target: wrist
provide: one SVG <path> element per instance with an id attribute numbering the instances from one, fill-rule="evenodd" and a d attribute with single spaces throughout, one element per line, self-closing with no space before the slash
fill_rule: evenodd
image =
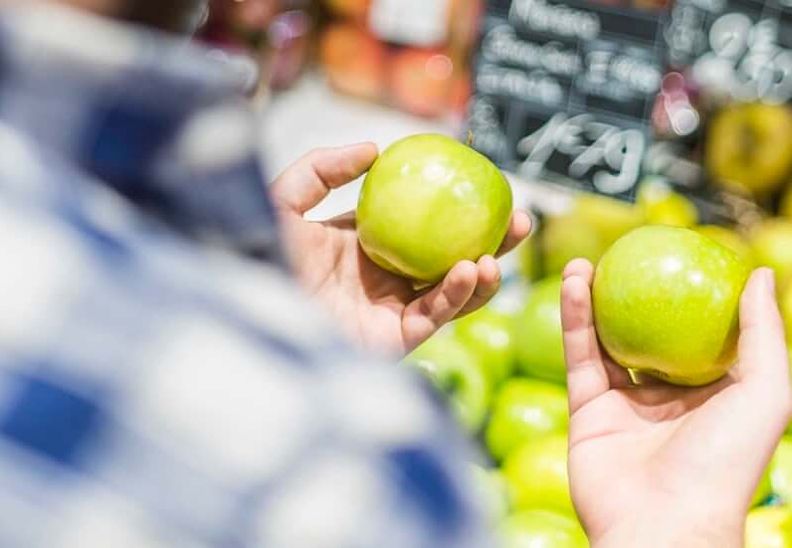
<path id="1" fill-rule="evenodd" d="M 620 524 L 590 539 L 592 548 L 621 548 L 639 546 L 643 548 L 708 548 L 715 546 L 722 548 L 742 548 L 744 541 L 744 514 L 740 517 L 732 516 L 727 518 L 720 516 L 706 516 L 699 519 L 685 519 L 671 520 L 665 519 L 625 520 Z"/>

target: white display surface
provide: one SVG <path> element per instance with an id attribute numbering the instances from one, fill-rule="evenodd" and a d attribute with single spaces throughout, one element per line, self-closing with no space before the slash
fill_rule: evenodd
<path id="1" fill-rule="evenodd" d="M 414 134 L 431 132 L 453 135 L 454 130 L 450 125 L 435 121 L 426 120 L 385 107 L 332 93 L 319 75 L 310 75 L 302 80 L 295 88 L 274 98 L 264 111 L 264 149 L 270 173 L 279 173 L 287 166 L 313 148 L 344 145 L 372 140 L 382 149 L 398 139 Z M 359 191 L 360 180 L 333 192 L 327 200 L 309 214 L 312 219 L 322 219 L 354 209 Z"/>

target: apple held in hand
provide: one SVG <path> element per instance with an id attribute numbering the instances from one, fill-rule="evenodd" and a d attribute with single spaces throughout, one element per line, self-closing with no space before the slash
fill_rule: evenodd
<path id="1" fill-rule="evenodd" d="M 557 513 L 546 510 L 526 510 L 514 514 L 505 519 L 497 531 L 503 548 L 587 548 L 589 544 L 584 531 L 576 519 L 570 516 Z"/>
<path id="2" fill-rule="evenodd" d="M 489 375 L 493 387 L 511 375 L 515 361 L 514 321 L 512 317 L 495 309 L 491 306 L 487 306 L 467 316 L 456 322 L 455 327 L 457 338 L 475 352 L 479 357 L 481 363 Z"/>
<path id="3" fill-rule="evenodd" d="M 745 535 L 745 548 L 787 548 L 792 547 L 792 512 L 787 506 L 767 506 L 750 511 L 746 520 Z"/>
<path id="4" fill-rule="evenodd" d="M 561 278 L 553 276 L 542 280 L 534 285 L 529 294 L 524 308 L 517 318 L 516 338 L 518 366 L 521 371 L 531 376 L 559 383 L 566 383 L 566 369 L 564 359 L 560 308 Z"/>
<path id="5" fill-rule="evenodd" d="M 482 426 L 489 404 L 491 393 L 488 379 L 475 354 L 460 342 L 447 330 L 437 334 L 422 344 L 404 359 L 404 363 L 414 367 L 427 377 L 448 399 L 454 416 L 468 431 L 475 432 Z"/>
<path id="6" fill-rule="evenodd" d="M 633 231 L 616 242 L 603 257 L 596 270 L 593 288 L 593 303 L 596 327 L 601 342 L 612 358 L 623 367 L 655 376 L 671 383 L 691 386 L 707 384 L 723 376 L 736 360 L 739 300 L 749 273 L 747 266 L 736 254 L 712 240 L 688 229 L 664 226 L 646 226 Z"/>
<path id="7" fill-rule="evenodd" d="M 712 239 L 735 253 L 748 265 L 753 264 L 753 254 L 751 248 L 746 239 L 735 230 L 721 226 L 715 225 L 701 225 L 693 228 L 695 231 Z"/>
<path id="8" fill-rule="evenodd" d="M 371 168 L 364 182 L 357 211 L 358 234 L 363 251 L 378 265 L 391 272 L 425 283 L 436 283 L 460 260 L 477 260 L 484 255 L 496 253 L 505 236 L 511 219 L 513 198 L 510 186 L 498 168 L 481 154 L 449 137 L 438 135 L 417 135 L 397 142 L 384 151 Z"/>
<path id="9" fill-rule="evenodd" d="M 510 453 L 501 468 L 510 490 L 514 507 L 520 509 L 549 509 L 574 516 L 575 512 L 571 498 L 567 468 L 567 435 L 565 433 L 547 436 L 524 444 Z"/>
<path id="10" fill-rule="evenodd" d="M 505 383 L 495 397 L 492 407 L 492 413 L 485 434 L 486 443 L 491 455 L 498 460 L 502 460 L 513 450 L 526 442 L 535 440 L 545 435 L 565 432 L 569 422 L 567 396 L 565 388 L 554 384 L 532 379 L 514 378 Z"/>

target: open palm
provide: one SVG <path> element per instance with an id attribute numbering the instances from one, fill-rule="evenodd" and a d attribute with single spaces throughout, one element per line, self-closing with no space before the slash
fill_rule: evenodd
<path id="1" fill-rule="evenodd" d="M 308 222 L 303 217 L 305 213 L 320 203 L 331 190 L 351 182 L 367 171 L 379 154 L 374 144 L 362 144 L 348 147 L 315 150 L 291 166 L 277 179 L 272 188 L 272 196 L 280 215 L 285 244 L 296 274 L 302 285 L 326 305 L 348 334 L 365 347 L 382 353 L 402 353 L 410 350 L 434 333 L 439 327 L 457 317 L 473 311 L 482 306 L 497 292 L 500 282 L 500 270 L 494 257 L 484 256 L 476 262 L 464 261 L 457 264 L 437 286 L 420 290 L 414 288 L 411 281 L 381 269 L 363 253 L 358 243 L 354 212 L 323 222 Z M 517 245 L 530 232 L 530 219 L 525 212 L 515 212 L 507 235 L 499 253 L 505 253 Z"/>
<path id="2" fill-rule="evenodd" d="M 594 545 L 611 546 L 741 546 L 744 517 L 759 480 L 790 417 L 792 401 L 782 323 L 775 302 L 772 274 L 764 268 L 754 273 L 743 294 L 740 313 L 741 323 L 739 362 L 729 376 L 713 384 L 698 388 L 675 387 L 650 379 L 638 386 L 632 385 L 626 371 L 612 363 L 599 346 L 593 320 L 590 289 L 594 270 L 589 262 L 577 259 L 566 268 L 562 296 L 562 312 L 571 416 L 569 467 L 572 496 L 580 517 Z"/>

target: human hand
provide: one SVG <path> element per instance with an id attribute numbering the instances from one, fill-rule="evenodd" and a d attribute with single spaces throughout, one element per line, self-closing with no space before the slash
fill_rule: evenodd
<path id="1" fill-rule="evenodd" d="M 593 546 L 639 546 L 643 548 L 675 546 L 742 547 L 745 516 L 759 480 L 792 414 L 792 399 L 783 327 L 775 300 L 773 274 L 767 269 L 756 270 L 746 285 L 740 304 L 739 362 L 726 378 L 707 386 L 695 388 L 675 387 L 656 381 L 633 387 L 625 370 L 611 362 L 599 345 L 592 316 L 591 291 L 593 268 L 586 260 L 575 260 L 565 269 L 562 293 L 562 309 L 570 407 L 569 472 L 573 501 Z"/>
<path id="2" fill-rule="evenodd" d="M 279 213 L 285 246 L 300 284 L 328 307 L 330 311 L 350 336 L 364 347 L 380 352 L 406 353 L 430 336 L 445 323 L 475 310 L 487 303 L 498 290 L 501 276 L 498 264 L 493 256 L 484 256 L 476 262 L 462 261 L 455 265 L 442 281 L 433 288 L 417 291 L 411 281 L 381 269 L 364 254 L 358 243 L 354 212 L 323 222 L 308 222 L 303 215 L 317 205 L 333 190 L 355 180 L 369 169 L 378 155 L 377 147 L 370 142 L 346 147 L 315 150 L 293 164 L 272 185 L 272 198 Z M 532 226 L 527 212 L 516 211 L 498 255 L 508 252 L 527 236 Z"/>

